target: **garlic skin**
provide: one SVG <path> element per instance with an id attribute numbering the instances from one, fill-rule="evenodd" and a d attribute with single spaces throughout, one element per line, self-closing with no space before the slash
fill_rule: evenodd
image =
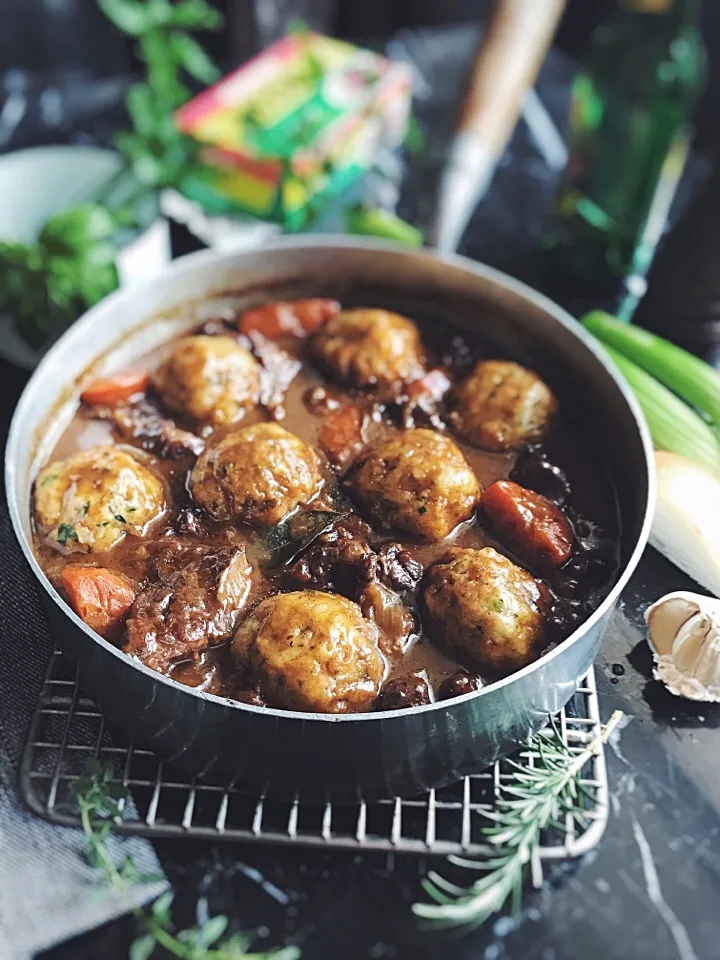
<path id="1" fill-rule="evenodd" d="M 655 663 L 654 676 L 663 682 L 674 695 L 697 701 L 720 702 L 720 600 L 684 591 L 678 591 L 665 596 L 648 608 L 645 615 L 649 630 L 648 640 L 654 655 Z"/>
<path id="2" fill-rule="evenodd" d="M 720 482 L 701 468 L 681 456 L 663 451 L 656 451 L 657 501 L 649 542 L 708 591 L 720 597 Z"/>

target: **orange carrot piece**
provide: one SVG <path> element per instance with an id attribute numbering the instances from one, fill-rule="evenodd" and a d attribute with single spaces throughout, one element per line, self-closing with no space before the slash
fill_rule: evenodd
<path id="1" fill-rule="evenodd" d="M 315 298 L 292 301 L 279 301 L 246 311 L 239 317 L 238 330 L 246 335 L 252 332 L 259 332 L 268 339 L 274 340 L 286 337 L 304 338 L 316 332 L 335 314 L 340 311 L 342 305 L 336 300 Z"/>
<path id="2" fill-rule="evenodd" d="M 366 421 L 366 415 L 358 408 L 348 404 L 329 414 L 325 419 L 318 435 L 318 444 L 334 467 L 344 467 L 362 447 L 364 442 L 363 433 Z"/>
<path id="3" fill-rule="evenodd" d="M 63 568 L 61 575 L 61 581 L 71 605 L 80 618 L 92 629 L 104 636 L 114 627 L 120 623 L 134 602 L 135 596 L 134 587 L 122 576 L 104 568 L 74 565 Z"/>
<path id="4" fill-rule="evenodd" d="M 487 488 L 481 497 L 480 508 L 499 538 L 505 541 L 522 557 L 541 571 L 547 571 L 559 567 L 568 560 L 572 552 L 573 536 L 569 522 L 559 507 L 542 495 L 509 481 L 496 481 Z"/>
<path id="5" fill-rule="evenodd" d="M 151 377 L 147 371 L 123 371 L 116 374 L 98 378 L 90 383 L 81 394 L 82 401 L 91 405 L 114 406 L 136 395 L 146 392 Z"/>

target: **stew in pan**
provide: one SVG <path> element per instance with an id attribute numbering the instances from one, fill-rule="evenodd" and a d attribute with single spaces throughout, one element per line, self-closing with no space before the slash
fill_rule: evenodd
<path id="1" fill-rule="evenodd" d="M 391 710 L 459 696 L 525 666 L 567 635 L 597 606 L 611 585 L 617 568 L 619 532 L 614 494 L 607 476 L 539 373 L 502 358 L 471 338 L 378 308 L 344 308 L 334 300 L 278 302 L 237 313 L 219 309 L 189 335 L 168 342 L 125 371 L 83 384 L 80 408 L 34 485 L 35 551 L 49 578 L 88 626 L 152 669 L 208 692 L 252 704 L 316 712 Z"/>

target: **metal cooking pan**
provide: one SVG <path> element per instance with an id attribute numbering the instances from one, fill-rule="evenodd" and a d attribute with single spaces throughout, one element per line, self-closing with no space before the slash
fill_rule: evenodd
<path id="1" fill-rule="evenodd" d="M 80 665 L 85 687 L 115 728 L 192 773 L 234 779 L 241 786 L 270 795 L 341 801 L 416 794 L 477 771 L 511 750 L 565 704 L 596 655 L 612 611 L 646 544 L 654 501 L 651 442 L 642 415 L 622 379 L 576 322 L 549 300 L 500 273 L 468 260 L 353 239 L 313 237 L 284 239 L 251 253 L 217 255 L 204 252 L 179 260 L 145 288 L 117 292 L 86 314 L 50 350 L 25 388 L 12 421 L 6 456 L 6 487 L 14 530 L 41 587 L 54 633 Z M 540 370 L 573 415 L 580 415 L 615 484 L 622 524 L 622 558 L 619 579 L 601 606 L 571 637 L 529 666 L 502 681 L 454 700 L 396 712 L 339 716 L 288 712 L 230 701 L 183 686 L 148 669 L 93 633 L 55 591 L 32 555 L 29 493 L 33 476 L 78 407 L 74 381 L 93 363 L 101 370 L 119 366 L 197 320 L 197 313 L 183 304 L 229 290 L 249 299 L 334 295 L 344 300 L 389 307 L 412 315 L 429 314 L 454 327 L 480 331 L 507 354 Z"/>

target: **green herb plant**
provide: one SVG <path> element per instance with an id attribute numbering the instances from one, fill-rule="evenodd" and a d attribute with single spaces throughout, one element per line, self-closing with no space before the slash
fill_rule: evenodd
<path id="1" fill-rule="evenodd" d="M 488 845 L 488 856 L 480 861 L 454 857 L 449 858 L 454 865 L 481 874 L 469 887 L 461 887 L 435 872 L 429 873 L 422 884 L 433 902 L 415 903 L 412 908 L 415 915 L 437 927 L 477 927 L 510 904 L 514 914 L 519 914 L 525 880 L 537 859 L 542 833 L 546 828 L 555 826 L 563 830 L 562 820 L 569 814 L 582 823 L 590 799 L 579 781 L 582 769 L 617 727 L 623 714 L 617 710 L 608 722 L 582 750 L 575 752 L 567 747 L 554 727 L 535 736 L 526 749 L 533 758 L 533 765 L 507 761 L 514 774 L 512 781 L 501 785 L 501 796 L 492 815 L 492 823 L 482 830 Z"/>
<path id="2" fill-rule="evenodd" d="M 188 30 L 217 30 L 222 22 L 221 15 L 204 0 L 181 0 L 175 4 L 167 0 L 97 0 L 101 9 L 120 30 L 136 40 L 139 57 L 145 63 L 146 81 L 133 85 L 129 90 L 126 103 L 133 126 L 132 132 L 118 132 L 115 142 L 141 184 L 156 188 L 175 186 L 196 163 L 194 143 L 177 129 L 174 120 L 174 112 L 190 99 L 192 92 L 183 81 L 185 75 L 203 84 L 210 84 L 219 79 L 219 71 Z"/>
<path id="3" fill-rule="evenodd" d="M 175 929 L 170 912 L 173 900 L 172 891 L 159 897 L 148 910 L 135 906 L 131 894 L 131 884 L 158 882 L 162 877 L 140 873 L 132 859 L 127 858 L 118 867 L 108 849 L 107 840 L 115 820 L 121 819 L 121 802 L 125 796 L 125 790 L 116 780 L 111 766 L 92 760 L 87 764 L 87 774 L 72 783 L 79 807 L 82 825 L 88 844 L 88 861 L 102 873 L 109 886 L 125 901 L 137 920 L 141 933 L 131 946 L 129 960 L 142 960 L 167 955 L 185 960 L 298 960 L 301 952 L 293 946 L 261 953 L 247 952 L 252 939 L 243 933 L 227 934 L 229 923 L 227 915 L 216 915 L 202 924 L 182 930 Z"/>
<path id="4" fill-rule="evenodd" d="M 0 242 L 0 310 L 13 316 L 19 333 L 34 347 L 40 348 L 63 331 L 77 316 L 117 288 L 117 234 L 121 229 L 136 226 L 135 207 L 142 196 L 176 184 L 197 164 L 193 142 L 178 131 L 172 114 L 190 98 L 191 92 L 184 82 L 185 75 L 202 83 L 211 83 L 220 77 L 216 67 L 188 31 L 218 29 L 222 17 L 204 0 L 97 0 L 102 10 L 122 32 L 136 40 L 139 55 L 145 66 L 145 81 L 131 86 L 126 102 L 133 129 L 117 133 L 115 143 L 126 162 L 125 169 L 109 183 L 97 201 L 76 206 L 50 218 L 34 244 Z M 131 172 L 137 184 L 132 197 L 113 210 L 108 199 L 119 178 Z"/>
<path id="5" fill-rule="evenodd" d="M 0 313 L 7 312 L 15 318 L 19 331 L 32 346 L 39 347 L 63 330 L 74 318 L 116 288 L 118 282 L 115 264 L 116 249 L 111 239 L 122 223 L 121 217 L 101 205 L 87 203 L 57 214 L 46 223 L 35 243 L 28 245 L 12 242 L 0 242 Z"/>

